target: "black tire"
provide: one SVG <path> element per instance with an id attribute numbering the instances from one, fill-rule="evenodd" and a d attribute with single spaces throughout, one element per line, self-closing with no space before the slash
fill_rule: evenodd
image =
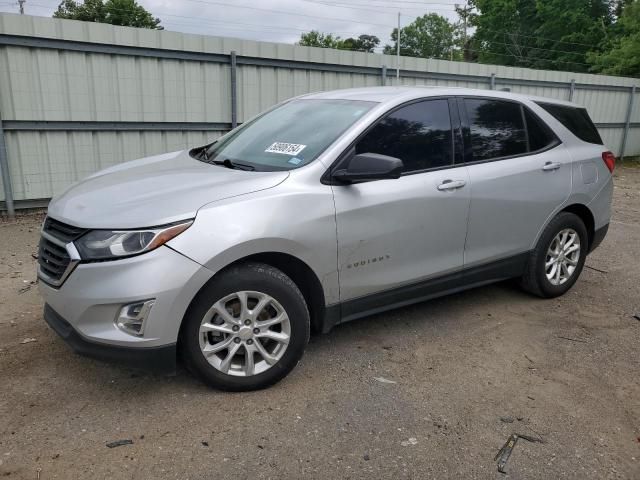
<path id="1" fill-rule="evenodd" d="M 201 290 L 193 301 L 185 317 L 181 332 L 181 352 L 187 368 L 199 377 L 208 385 L 217 389 L 229 391 L 248 391 L 261 389 L 273 385 L 283 378 L 297 365 L 303 354 L 310 336 L 310 317 L 304 297 L 294 282 L 280 270 L 265 264 L 255 263 L 237 264 L 219 273 Z M 261 292 L 270 296 L 278 302 L 286 312 L 290 323 L 290 339 L 282 357 L 266 371 L 250 376 L 236 376 L 223 373 L 208 362 L 200 348 L 200 326 L 203 318 L 214 303 L 226 296 L 241 291 L 252 291 Z"/>
<path id="2" fill-rule="evenodd" d="M 589 246 L 587 230 L 582 220 L 577 215 L 567 212 L 561 212 L 550 222 L 544 230 L 531 254 L 520 282 L 523 289 L 542 298 L 553 298 L 564 294 L 575 284 L 583 268 Z M 580 240 L 580 255 L 575 269 L 567 281 L 559 285 L 555 285 L 550 282 L 546 275 L 545 267 L 546 255 L 551 243 L 558 233 L 567 228 L 571 228 L 577 232 Z"/>

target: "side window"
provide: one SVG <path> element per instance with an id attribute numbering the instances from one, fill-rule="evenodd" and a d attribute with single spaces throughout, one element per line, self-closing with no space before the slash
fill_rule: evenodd
<path id="1" fill-rule="evenodd" d="M 527 108 L 524 107 L 525 120 L 529 139 L 530 152 L 536 152 L 558 142 L 558 141 L 555 135 L 548 126 Z"/>
<path id="2" fill-rule="evenodd" d="M 527 152 L 527 142 L 520 104 L 506 101 L 491 99 L 476 99 L 468 98 L 464 101 L 470 127 L 471 143 L 473 155 L 473 161 L 485 160 L 522 154 Z"/>
<path id="3" fill-rule="evenodd" d="M 437 99 L 418 102 L 402 107 L 383 118 L 366 134 L 356 146 L 356 153 L 375 153 L 400 158 L 404 164 L 404 172 L 409 172 L 450 165 L 453 163 L 453 143 L 448 104 L 447 99 Z"/>
<path id="4" fill-rule="evenodd" d="M 603 144 L 600 134 L 587 113 L 586 109 L 547 103 L 537 103 L 561 123 L 577 137 L 582 140 L 589 143 L 601 145 Z"/>

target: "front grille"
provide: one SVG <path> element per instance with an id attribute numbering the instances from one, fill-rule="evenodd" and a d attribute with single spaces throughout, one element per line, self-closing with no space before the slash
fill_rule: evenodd
<path id="1" fill-rule="evenodd" d="M 87 230 L 68 225 L 48 217 L 43 226 L 43 234 L 40 240 L 38 257 L 38 261 L 41 273 L 45 276 L 44 280 L 54 284 L 61 284 L 68 272 L 72 261 L 66 248 L 64 245 L 76 239 L 86 232 Z"/>
<path id="2" fill-rule="evenodd" d="M 43 273 L 53 280 L 60 280 L 68 267 L 71 260 L 65 248 L 58 245 L 42 236 L 40 243 L 38 261 L 41 269 Z"/>
<path id="3" fill-rule="evenodd" d="M 47 233 L 58 239 L 66 244 L 67 243 L 75 240 L 87 231 L 81 228 L 65 224 L 49 217 L 46 217 L 43 230 Z"/>

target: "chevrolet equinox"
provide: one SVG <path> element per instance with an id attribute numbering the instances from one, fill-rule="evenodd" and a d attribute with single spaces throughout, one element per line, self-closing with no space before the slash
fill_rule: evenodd
<path id="1" fill-rule="evenodd" d="M 45 321 L 77 351 L 89 356 L 174 372 L 178 353 L 189 368 L 210 386 L 227 390 L 250 390 L 270 386 L 287 375 L 301 359 L 311 331 L 326 332 L 338 324 L 374 313 L 505 279 L 518 278 L 523 289 L 545 299 L 562 295 L 576 283 L 588 254 L 601 243 L 608 229 L 615 157 L 605 147 L 585 109 L 570 102 L 483 90 L 423 87 L 376 87 L 309 94 L 283 102 L 205 146 L 124 163 L 107 168 L 74 185 L 51 201 L 42 229 L 38 265 Z"/>

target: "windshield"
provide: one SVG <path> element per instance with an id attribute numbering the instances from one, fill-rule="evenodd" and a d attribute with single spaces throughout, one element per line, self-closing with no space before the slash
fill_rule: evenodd
<path id="1" fill-rule="evenodd" d="M 298 168 L 313 161 L 345 131 L 375 105 L 375 102 L 340 100 L 301 99 L 289 102 L 269 111 L 227 135 L 209 147 L 205 154 L 199 158 L 203 161 L 231 166 L 242 166 L 261 171 L 288 170 Z"/>

